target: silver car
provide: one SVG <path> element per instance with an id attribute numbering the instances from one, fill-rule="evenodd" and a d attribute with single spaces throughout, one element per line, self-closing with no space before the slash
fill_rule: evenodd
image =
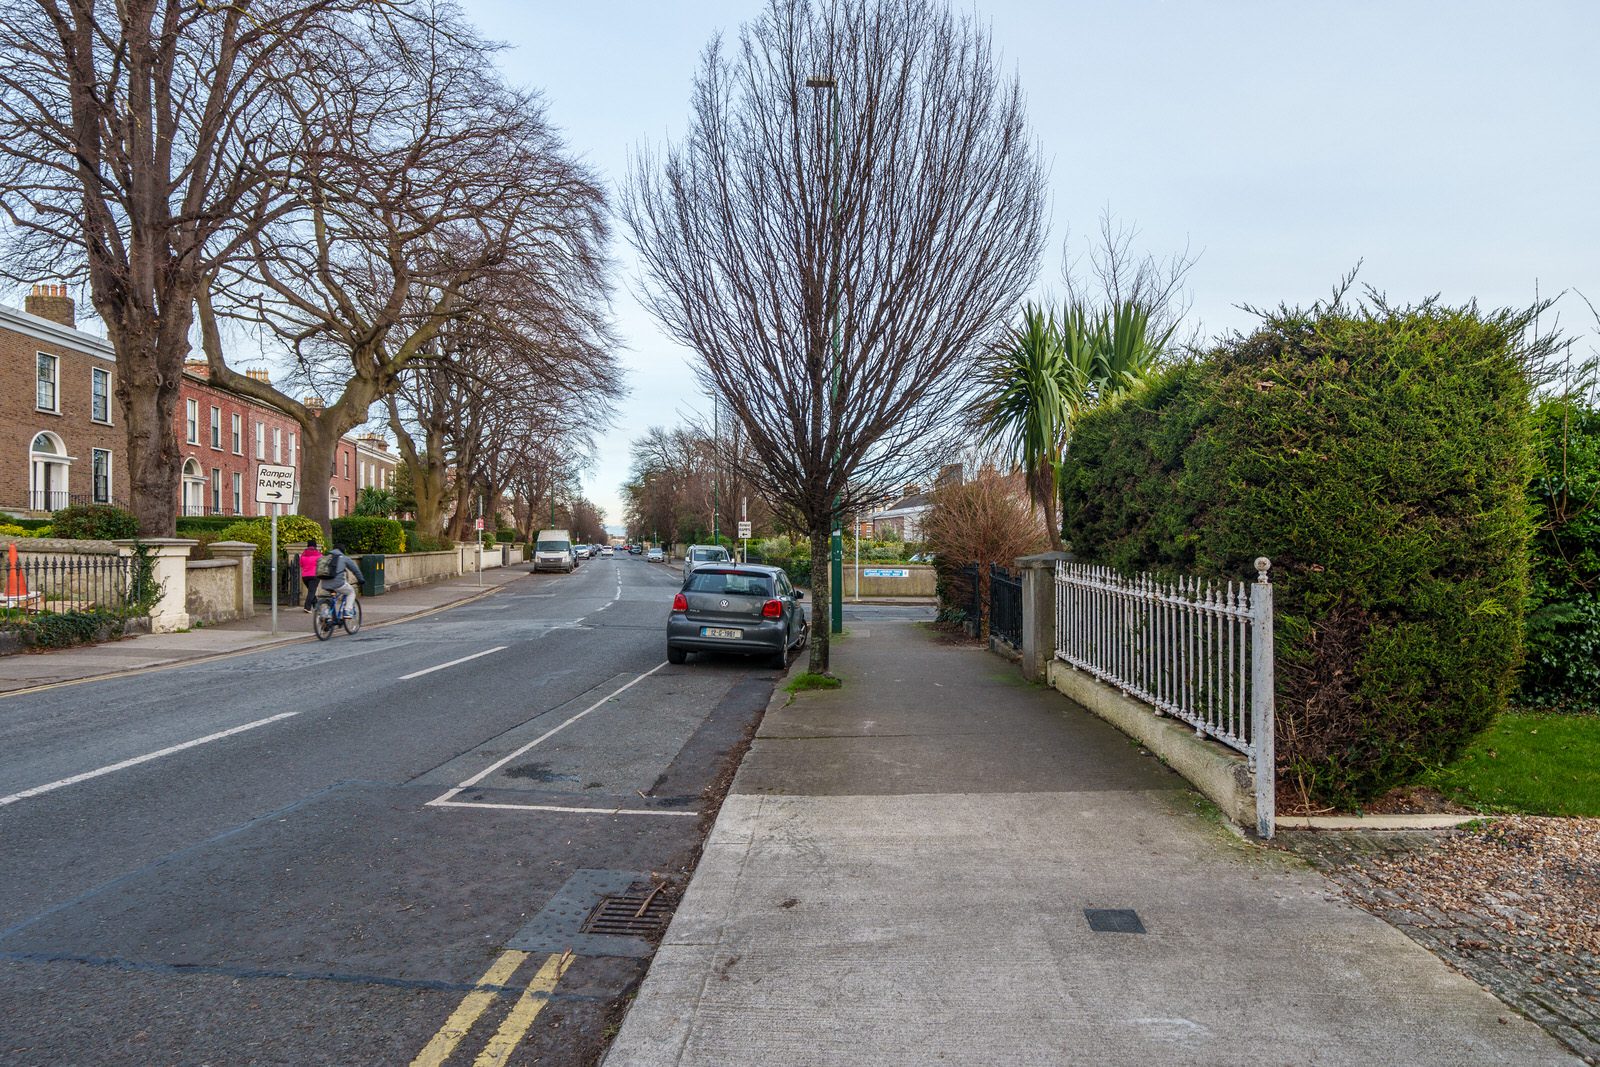
<path id="1" fill-rule="evenodd" d="M 793 588 L 783 569 L 760 565 L 709 565 L 700 567 L 687 576 L 682 589 L 674 598 L 667 626 L 667 655 L 670 663 L 685 663 L 690 652 L 726 652 L 764 656 L 771 667 L 787 669 L 790 651 L 804 649 L 807 639 L 807 617 L 800 603 L 804 594 Z"/>
<path id="2" fill-rule="evenodd" d="M 713 545 L 694 544 L 689 546 L 685 552 L 683 567 L 683 573 L 685 577 L 700 567 L 715 564 L 726 564 L 733 561 L 727 549 Z"/>

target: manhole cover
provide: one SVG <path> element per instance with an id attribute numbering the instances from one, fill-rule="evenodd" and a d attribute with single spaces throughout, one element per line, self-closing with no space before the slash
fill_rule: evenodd
<path id="1" fill-rule="evenodd" d="M 1114 932 L 1142 934 L 1146 932 L 1138 915 L 1133 909 L 1084 909 L 1084 914 L 1088 922 L 1090 930 L 1096 932 Z"/>
<path id="2" fill-rule="evenodd" d="M 654 935 L 664 929 L 672 914 L 671 901 L 662 893 L 663 886 L 642 885 L 635 883 L 626 893 L 606 895 L 586 918 L 580 929 L 582 933 L 642 937 Z"/>

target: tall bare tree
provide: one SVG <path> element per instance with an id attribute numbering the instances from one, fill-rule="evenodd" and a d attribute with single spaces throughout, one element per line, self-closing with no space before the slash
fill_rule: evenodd
<path id="1" fill-rule="evenodd" d="M 227 262 L 283 208 L 280 174 L 291 159 L 292 110 L 288 105 L 308 84 L 310 50 L 334 49 L 371 19 L 400 27 L 431 16 L 407 0 L 243 0 L 221 3 L 137 0 L 0 0 L 0 209 L 7 224 L 0 270 L 16 281 L 62 278 L 83 281 L 118 358 L 115 393 L 126 432 L 132 504 L 145 534 L 172 534 L 178 509 L 179 450 L 173 416 L 194 318 L 194 300 L 220 265 Z"/>
<path id="2" fill-rule="evenodd" d="M 573 337 L 586 353 L 597 351 L 608 337 L 609 293 L 604 196 L 590 174 L 572 159 L 536 97 L 508 89 L 494 73 L 489 49 L 460 25 L 442 20 L 425 32 L 384 25 L 338 54 L 320 57 L 328 72 L 305 107 L 294 171 L 283 176 L 294 206 L 251 238 L 248 259 L 226 265 L 200 304 L 212 380 L 283 409 L 302 425 L 305 514 L 327 523 L 327 486 L 340 436 L 366 421 L 370 408 L 399 387 L 401 374 L 442 350 L 436 342 L 451 324 L 474 318 L 481 332 L 498 323 L 508 343 L 554 336 Z M 213 296 L 222 315 L 264 325 L 294 351 L 302 385 L 319 401 L 314 404 L 229 368 L 210 304 Z M 524 327 L 536 321 L 536 338 Z"/>
<path id="3" fill-rule="evenodd" d="M 644 265 L 648 306 L 665 327 L 697 354 L 702 382 L 745 427 L 771 501 L 802 516 L 811 536 L 814 597 L 811 669 L 828 669 L 828 542 L 835 518 L 936 458 L 966 391 L 962 370 L 1033 280 L 1044 233 L 1042 159 L 1027 127 L 1020 86 L 999 76 L 989 36 L 971 17 L 957 17 L 934 0 L 771 0 L 730 49 L 714 40 L 705 51 L 692 95 L 689 131 L 682 143 L 642 156 L 630 180 L 625 216 Z"/>

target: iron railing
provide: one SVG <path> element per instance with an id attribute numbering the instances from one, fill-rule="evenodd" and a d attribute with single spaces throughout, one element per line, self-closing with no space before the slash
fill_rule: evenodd
<path id="1" fill-rule="evenodd" d="M 0 629 L 16 629 L 31 615 L 77 611 L 92 611 L 125 615 L 138 599 L 134 589 L 137 560 L 134 556 L 101 555 L 45 556 L 22 555 L 14 562 L 0 557 L 0 568 L 4 573 L 4 594 L 0 601 Z"/>
<path id="2" fill-rule="evenodd" d="M 127 509 L 126 501 L 114 498 L 100 500 L 94 499 L 92 494 L 75 493 L 53 490 L 31 490 L 28 495 L 28 510 L 36 512 L 55 512 L 71 506 L 98 505 L 109 505 Z"/>
<path id="3" fill-rule="evenodd" d="M 1274 688 L 1272 587 L 1268 579 L 1269 559 L 1256 559 L 1256 583 L 1220 583 L 1194 578 L 1161 579 L 1147 574 L 1126 577 L 1106 568 L 1060 561 L 1056 569 L 1056 657 L 1152 706 L 1157 712 L 1188 722 L 1200 736 L 1210 737 L 1245 754 L 1255 775 L 1258 831 L 1264 837 L 1272 837 L 1275 808 Z"/>
<path id="4" fill-rule="evenodd" d="M 1021 575 L 1012 576 L 1006 568 L 996 564 L 990 564 L 989 612 L 990 634 L 1011 647 L 1018 650 L 1022 648 L 1023 615 Z"/>

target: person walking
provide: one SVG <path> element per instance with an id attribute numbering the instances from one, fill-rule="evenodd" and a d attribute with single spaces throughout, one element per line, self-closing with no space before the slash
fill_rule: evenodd
<path id="1" fill-rule="evenodd" d="M 303 604 L 303 612 L 310 613 L 313 609 L 318 582 L 317 569 L 321 554 L 316 540 L 312 538 L 307 541 L 305 547 L 299 557 L 299 567 L 301 579 L 305 589 L 305 596 Z"/>

